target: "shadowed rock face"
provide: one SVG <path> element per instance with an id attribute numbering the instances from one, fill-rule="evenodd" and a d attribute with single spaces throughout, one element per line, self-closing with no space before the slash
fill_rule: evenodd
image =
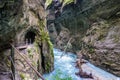
<path id="1" fill-rule="evenodd" d="M 63 27 L 68 29 L 68 31 L 70 35 L 65 38 L 62 38 L 58 40 L 57 38 L 51 39 L 54 41 L 55 45 L 56 46 L 62 49 L 63 49 L 63 47 L 59 46 L 59 43 L 64 45 L 62 46 L 66 46 L 67 43 L 71 37 L 72 36 L 73 38 L 71 42 L 69 43 L 72 45 L 68 50 L 68 51 L 72 51 L 77 53 L 80 49 L 81 51 L 81 52 L 84 56 L 84 57 L 90 61 L 94 64 L 118 76 L 120 76 L 120 67 L 119 69 L 120 64 L 120 60 L 119 58 L 120 54 L 119 50 L 120 46 L 119 44 L 120 38 L 119 37 L 120 28 L 119 30 L 120 24 L 119 25 L 120 21 L 120 1 L 118 0 L 83 0 L 79 3 L 75 4 L 71 3 L 71 4 L 66 6 L 63 8 L 63 12 L 58 16 L 56 17 L 54 21 L 52 19 L 48 19 L 50 25 L 54 23 L 56 31 L 57 31 L 58 38 L 61 37 L 62 32 L 64 32 Z M 66 38 L 70 38 L 65 42 L 64 42 Z M 53 9 L 51 11 L 53 14 Z M 56 42 L 58 43 L 55 43 Z"/>
<path id="2" fill-rule="evenodd" d="M 6 2 L 2 0 L 0 6 L 1 6 L 0 9 L 0 51 L 6 48 L 9 48 L 9 43 L 13 41 L 12 39 L 15 37 L 15 34 L 17 30 L 20 30 L 18 29 L 22 27 L 18 26 L 19 24 L 20 26 L 19 22 L 20 18 L 16 18 L 21 16 L 20 15 L 21 13 L 22 15 L 21 10 L 22 1 L 18 0 L 17 2 L 10 2 L 12 3 L 8 2 L 10 1 Z"/>
<path id="3" fill-rule="evenodd" d="M 106 70 L 112 73 L 117 75 L 118 77 L 120 74 L 119 75 L 120 69 L 120 67 L 119 69 L 120 63 L 119 64 L 120 60 L 119 58 L 120 54 L 120 41 L 119 36 L 120 38 L 119 33 L 120 35 L 119 31 L 120 33 L 119 29 L 120 30 L 119 24 L 120 25 L 118 22 L 120 21 L 118 19 L 117 22 L 111 24 L 111 23 L 109 24 L 105 22 L 101 21 L 100 21 L 92 26 L 91 31 L 90 29 L 86 35 L 88 35 L 84 37 L 83 40 L 89 47 L 86 47 L 86 51 L 87 50 L 86 52 L 84 48 L 81 53 L 82 53 L 93 63 L 98 66 L 99 66 L 105 70 Z M 91 34 L 93 35 L 90 35 Z"/>
<path id="4" fill-rule="evenodd" d="M 37 47 L 35 50 L 37 49 L 38 51 L 32 55 L 35 56 L 37 55 L 37 59 L 36 57 L 33 58 L 34 62 L 33 62 L 35 66 L 36 70 L 37 70 L 42 73 L 47 72 L 45 73 L 52 71 L 53 69 L 54 58 L 53 53 L 52 47 L 51 43 L 49 39 L 48 33 L 45 22 L 46 22 L 45 15 L 44 5 L 44 1 L 42 0 L 13 0 L 13 2 L 7 1 L 2 0 L 1 2 L 0 0 L 0 50 L 1 54 L 0 59 L 1 59 L 0 64 L 1 65 L 5 64 L 3 65 L 6 67 L 0 68 L 0 71 L 5 70 L 2 72 L 6 71 L 10 71 L 11 64 L 9 64 L 10 62 L 9 58 L 10 54 L 10 50 L 7 51 L 7 49 L 10 49 L 10 43 L 12 43 L 16 46 L 18 47 L 22 44 L 26 45 L 24 44 L 27 42 L 26 39 L 30 39 L 28 41 L 28 43 L 32 42 L 32 43 L 36 42 L 37 46 Z M 15 57 L 16 61 L 15 65 L 18 66 L 20 66 L 16 68 L 19 69 L 19 67 L 26 69 L 26 70 L 21 70 L 17 72 L 21 73 L 19 74 L 23 79 L 23 75 L 27 75 L 28 76 L 33 80 L 34 76 L 35 78 L 34 71 L 33 73 L 31 72 L 29 73 L 26 68 L 23 67 L 27 66 L 28 70 L 30 67 L 25 64 L 24 65 L 24 60 L 17 56 L 16 58 L 16 54 L 17 55 L 15 51 Z M 27 57 L 30 58 L 29 54 L 26 54 Z M 44 58 L 43 60 L 42 58 L 43 56 Z M 23 62 L 21 62 L 22 60 Z M 44 69 L 43 67 L 44 65 Z M 42 54 L 42 57 L 41 56 Z M 31 75 L 33 76 L 30 76 Z"/>
<path id="5" fill-rule="evenodd" d="M 1 75 L 0 76 L 0 80 L 11 80 L 11 78 L 10 74 L 7 75 L 5 74 Z"/>
<path id="6" fill-rule="evenodd" d="M 0 7 L 0 46 L 3 46 L 0 49 L 0 50 L 7 48 L 7 47 L 4 48 L 4 45 L 9 45 L 10 42 L 15 42 L 16 40 L 16 38 L 19 32 L 20 35 L 20 32 L 25 33 L 25 31 L 26 31 L 31 28 L 33 28 L 33 30 L 37 29 L 38 24 L 38 20 L 41 19 L 41 20 L 45 20 L 45 14 L 44 14 L 45 12 L 43 6 L 40 4 L 44 4 L 42 2 L 42 0 L 37 0 L 31 1 L 33 0 L 28 0 L 22 1 L 24 0 L 9 1 L 10 0 L 6 1 L 2 1 Z"/>

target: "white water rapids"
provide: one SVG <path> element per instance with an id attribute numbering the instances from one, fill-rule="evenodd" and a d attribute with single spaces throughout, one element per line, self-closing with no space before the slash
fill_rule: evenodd
<path id="1" fill-rule="evenodd" d="M 84 65 L 83 66 L 83 70 L 88 72 L 92 72 L 92 74 L 100 78 L 92 79 L 84 79 L 79 77 L 75 75 L 75 71 L 76 72 L 80 71 L 76 68 L 75 67 L 75 63 L 73 62 L 76 62 L 76 55 L 71 53 L 69 53 L 63 54 L 65 55 L 61 57 L 61 56 L 64 52 L 58 49 L 54 49 L 54 59 L 55 57 L 54 62 L 54 71 L 50 72 L 52 73 L 46 74 L 43 75 L 46 80 L 57 80 L 57 78 L 54 77 L 59 76 L 60 79 L 58 80 L 64 80 L 66 79 L 62 79 L 63 78 L 70 77 L 73 79 L 71 80 L 98 80 L 96 79 L 101 80 L 120 80 L 120 78 L 117 77 L 97 67 L 96 67 L 93 65 L 89 63 L 88 63 Z"/>

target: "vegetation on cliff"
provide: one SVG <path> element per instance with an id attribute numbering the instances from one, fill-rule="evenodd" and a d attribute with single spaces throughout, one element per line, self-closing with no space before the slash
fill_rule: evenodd
<path id="1" fill-rule="evenodd" d="M 57 2 L 62 3 L 62 7 L 63 7 L 73 2 L 76 2 L 76 0 L 58 0 L 55 2 L 59 1 Z M 45 4 L 45 8 L 46 8 L 50 5 L 51 5 L 54 0 L 46 0 Z"/>
<path id="2" fill-rule="evenodd" d="M 54 15 L 57 16 L 53 22 L 52 24 L 52 20 L 51 21 L 52 25 L 54 22 L 54 26 L 57 32 L 58 37 L 57 38 L 59 39 L 52 40 L 56 42 L 55 43 L 54 45 L 61 49 L 63 49 L 64 45 L 65 47 L 70 38 L 70 36 L 75 36 L 71 43 L 70 43 L 72 47 L 68 50 L 71 51 L 76 52 L 76 53 L 81 50 L 81 51 L 86 59 L 87 59 L 96 65 L 108 71 L 117 75 L 118 76 L 120 76 L 119 72 L 120 68 L 118 67 L 119 65 L 119 59 L 113 60 L 112 61 L 111 56 L 117 57 L 119 53 L 118 49 L 120 40 L 118 35 L 119 28 L 118 30 L 119 24 L 120 14 L 120 1 L 118 0 L 79 0 L 80 2 L 76 4 L 65 5 L 62 12 L 59 15 L 57 14 Z M 66 34 L 69 32 L 70 35 L 66 37 L 65 38 L 64 32 L 65 34 L 64 29 L 67 29 Z M 118 31 L 116 32 L 115 32 L 117 28 Z M 62 33 L 64 36 L 61 36 Z M 110 49 L 110 53 L 109 51 Z M 113 56 L 112 54 L 113 52 Z M 62 48 L 61 47 L 62 45 Z M 82 51 L 83 49 L 83 52 Z"/>
<path id="3" fill-rule="evenodd" d="M 30 63 L 31 62 L 31 65 L 33 65 L 37 71 L 39 71 L 40 73 L 46 73 L 52 71 L 54 67 L 53 64 L 54 64 L 53 47 L 50 41 L 49 35 L 46 27 L 46 20 L 45 17 L 46 15 L 45 15 L 45 9 L 44 9 L 44 6 L 42 4 L 45 4 L 43 3 L 44 1 L 41 0 L 16 0 L 15 2 L 14 0 L 10 0 L 10 1 L 8 0 L 8 1 L 2 0 L 2 1 L 0 1 L 0 51 L 6 59 L 7 58 L 6 60 L 9 60 L 9 56 L 10 56 L 10 50 L 9 50 L 11 47 L 10 44 L 12 43 L 13 45 L 19 49 L 18 47 L 23 47 L 23 46 L 26 46 L 27 43 L 27 47 L 29 47 L 29 45 L 28 44 L 30 44 L 31 42 L 34 43 L 36 40 L 37 46 L 36 46 L 37 48 L 35 50 L 32 48 L 32 50 L 30 49 L 27 52 L 26 49 L 24 49 L 24 48 L 20 49 L 20 51 L 22 50 L 23 52 L 22 53 L 26 52 L 24 55 L 26 55 L 28 59 L 27 60 L 29 61 L 31 59 Z M 33 79 L 33 80 L 39 77 L 36 77 L 35 72 L 33 72 L 33 70 L 30 68 L 30 66 L 27 65 L 24 61 L 24 59 L 22 59 L 20 56 L 17 55 L 16 51 L 14 51 L 15 55 L 15 67 L 17 72 L 20 72 L 17 74 L 16 75 L 20 75 L 21 76 L 21 78 Z M 4 72 L 4 71 L 7 71 L 7 70 L 10 71 L 11 70 L 11 63 L 10 66 L 4 67 L 4 68 L 0 69 L 0 71 L 3 71 Z M 3 60 L 0 61 L 0 65 L 1 65 L 1 62 L 4 62 L 4 65 L 6 65 L 8 63 Z M 32 34 L 35 36 L 31 37 Z M 2 69 L 6 69 L 4 71 Z M 2 56 L 0 57 L 1 60 Z M 35 60 L 32 62 L 33 59 Z M 32 34 L 29 34 L 29 33 L 32 33 Z M 16 79 L 16 80 L 19 80 L 19 79 Z M 33 38 L 32 40 L 31 38 Z M 32 75 L 31 77 L 30 75 Z"/>

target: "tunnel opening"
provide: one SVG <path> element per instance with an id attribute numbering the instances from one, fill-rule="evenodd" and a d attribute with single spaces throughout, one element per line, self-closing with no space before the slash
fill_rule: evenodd
<path id="1" fill-rule="evenodd" d="M 36 34 L 32 31 L 28 31 L 25 36 L 25 42 L 26 44 L 30 44 L 34 43 Z"/>

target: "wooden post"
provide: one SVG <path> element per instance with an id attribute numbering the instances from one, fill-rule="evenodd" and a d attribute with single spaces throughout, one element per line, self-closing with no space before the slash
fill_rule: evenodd
<path id="1" fill-rule="evenodd" d="M 32 41 L 30 37 L 30 44 L 32 44 Z"/>
<path id="2" fill-rule="evenodd" d="M 28 45 L 28 39 L 26 37 L 26 41 L 25 39 L 26 42 L 26 45 Z"/>
<path id="3" fill-rule="evenodd" d="M 45 80 L 39 72 L 32 66 L 26 58 L 24 54 L 24 56 L 20 53 L 18 49 L 13 46 L 15 45 L 10 44 L 16 51 L 21 57 L 21 59 L 22 57 L 25 61 L 35 72 L 42 80 Z M 14 66 L 14 65 L 13 64 L 13 66 Z"/>
<path id="4" fill-rule="evenodd" d="M 14 49 L 15 48 L 11 47 L 11 60 L 12 58 L 11 63 L 11 68 L 13 76 L 13 80 L 15 80 L 15 69 L 14 62 L 15 64 L 14 55 Z"/>

